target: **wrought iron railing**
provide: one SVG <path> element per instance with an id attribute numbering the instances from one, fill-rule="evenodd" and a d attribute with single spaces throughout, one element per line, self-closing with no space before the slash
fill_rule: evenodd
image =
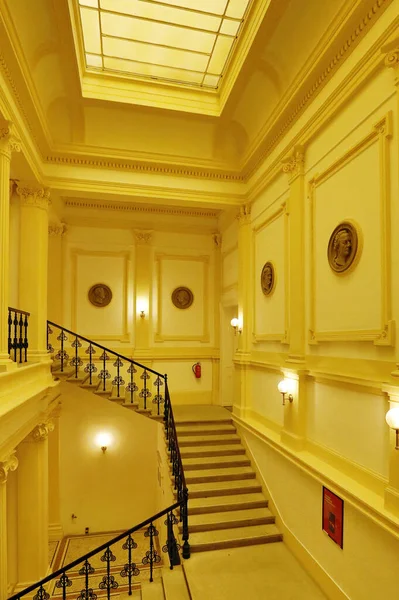
<path id="1" fill-rule="evenodd" d="M 159 537 L 156 522 L 166 516 L 164 523 L 167 529 L 167 543 L 162 547 L 162 551 L 168 554 L 170 569 L 180 564 L 179 547 L 174 532 L 173 526 L 177 524 L 178 519 L 174 512 L 182 503 L 176 503 L 136 526 L 115 537 L 97 548 L 66 565 L 34 584 L 12 596 L 7 600 L 18 600 L 34 591 L 33 600 L 49 600 L 57 588 L 63 600 L 96 600 L 97 596 L 96 591 L 105 592 L 108 600 L 115 591 L 122 586 L 126 586 L 128 594 L 132 595 L 134 583 L 134 578 L 142 574 L 149 568 L 149 581 L 153 582 L 154 567 L 162 561 L 157 549 L 155 540 Z M 148 540 L 148 549 L 140 562 L 143 566 L 141 571 L 133 559 L 133 552 L 138 546 L 131 535 L 146 527 L 144 538 Z M 104 567 L 96 568 L 92 566 L 90 560 L 98 555 Z M 84 577 L 84 587 L 77 584 Z M 119 568 L 112 565 L 118 560 Z M 81 564 L 80 570 L 75 569 Z M 75 577 L 68 577 L 73 573 Z"/>
<path id="2" fill-rule="evenodd" d="M 165 400 L 161 392 L 164 385 L 166 386 L 167 376 L 162 374 L 131 359 L 50 321 L 48 321 L 47 336 L 47 344 L 48 352 L 52 354 L 54 359 L 60 363 L 60 371 L 64 372 L 71 369 L 71 377 L 78 379 L 82 368 L 86 378 L 83 382 L 95 388 L 97 392 L 116 396 L 118 398 L 125 397 L 125 401 L 138 406 L 147 410 L 150 397 L 156 406 L 157 415 L 161 414 L 160 408 Z M 155 394 L 151 391 L 150 384 L 151 374 L 154 378 Z M 141 381 L 141 390 L 137 385 Z M 54 339 L 53 335 L 58 333 Z"/>
<path id="3" fill-rule="evenodd" d="M 28 338 L 28 319 L 31 313 L 18 309 L 8 307 L 8 352 L 12 360 L 19 363 L 27 362 Z"/>

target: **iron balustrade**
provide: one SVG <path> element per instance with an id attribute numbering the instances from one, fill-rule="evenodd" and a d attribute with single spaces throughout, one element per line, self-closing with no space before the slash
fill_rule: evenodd
<path id="1" fill-rule="evenodd" d="M 31 313 L 18 309 L 8 307 L 8 352 L 12 360 L 19 363 L 27 362 L 28 338 L 28 318 Z"/>
<path id="2" fill-rule="evenodd" d="M 132 551 L 138 547 L 132 535 L 136 532 L 145 528 L 144 538 L 148 540 L 148 549 L 141 561 L 142 567 L 149 567 L 149 581 L 153 582 L 154 567 L 161 562 L 161 557 L 156 548 L 155 540 L 159 535 L 156 522 L 166 515 L 166 520 L 161 525 L 166 525 L 167 537 L 166 544 L 162 547 L 162 551 L 168 554 L 170 569 L 180 564 L 179 551 L 180 547 L 175 537 L 173 527 L 178 521 L 174 511 L 181 506 L 182 502 L 177 502 L 167 508 L 132 528 L 115 537 L 98 547 L 59 569 L 36 583 L 13 595 L 7 600 L 19 600 L 28 594 L 37 591 L 33 596 L 33 600 L 48 600 L 53 593 L 53 588 L 49 591 L 51 582 L 54 582 L 54 588 L 62 589 L 62 600 L 67 600 L 72 597 L 76 600 L 96 600 L 97 596 L 94 590 L 106 591 L 107 600 L 111 598 L 111 590 L 115 590 L 122 585 L 127 585 L 129 595 L 132 595 L 134 577 L 138 577 L 142 571 L 138 568 L 137 563 L 133 561 Z M 90 562 L 92 558 L 101 554 L 100 559 L 105 565 L 106 574 L 100 573 L 101 567 L 95 569 Z M 68 578 L 68 574 L 79 565 L 82 565 L 78 572 L 84 579 L 84 589 L 78 589 L 78 582 L 82 578 L 76 578 L 76 570 L 74 571 L 75 577 Z M 112 564 L 116 562 L 117 555 L 125 557 L 119 564 L 124 567 L 120 570 L 114 567 L 111 572 Z M 112 547 L 124 540 L 116 549 Z M 97 588 L 93 587 L 96 579 L 98 584 Z M 98 583 L 99 576 L 102 580 Z M 75 585 L 75 589 L 70 589 Z"/>

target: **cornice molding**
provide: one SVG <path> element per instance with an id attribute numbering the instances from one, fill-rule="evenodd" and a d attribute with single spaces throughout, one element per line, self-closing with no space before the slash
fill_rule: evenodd
<path id="1" fill-rule="evenodd" d="M 50 196 L 50 190 L 39 185 L 34 183 L 26 183 L 18 182 L 17 186 L 16 191 L 20 198 L 22 206 L 34 206 L 46 210 L 51 203 Z"/>
<path id="2" fill-rule="evenodd" d="M 15 471 L 18 466 L 18 460 L 16 456 L 15 451 L 14 451 L 2 461 L 0 461 L 0 484 L 4 484 L 7 482 L 8 476 L 9 471 Z"/>
<path id="3" fill-rule="evenodd" d="M 188 209 L 183 207 L 161 206 L 150 206 L 126 203 L 101 201 L 93 200 L 68 198 L 64 198 L 64 203 L 66 207 L 73 208 L 84 208 L 98 210 L 98 209 L 122 212 L 128 212 L 148 214 L 153 214 L 188 217 L 198 217 L 214 219 L 218 217 L 219 210 L 195 209 Z"/>

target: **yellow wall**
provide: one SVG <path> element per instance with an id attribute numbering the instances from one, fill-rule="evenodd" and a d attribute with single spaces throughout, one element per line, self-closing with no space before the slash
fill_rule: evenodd
<path id="1" fill-rule="evenodd" d="M 157 453 L 159 424 L 146 417 L 124 408 L 70 383 L 62 383 L 60 387 L 62 394 L 62 408 L 60 420 L 60 471 L 61 519 L 64 535 L 83 534 L 86 526 L 92 531 L 114 531 L 127 529 L 155 514 L 159 507 L 158 468 Z M 95 442 L 96 434 L 107 430 L 113 437 L 113 442 L 104 454 Z M 72 513 L 76 515 L 76 519 L 71 518 Z"/>

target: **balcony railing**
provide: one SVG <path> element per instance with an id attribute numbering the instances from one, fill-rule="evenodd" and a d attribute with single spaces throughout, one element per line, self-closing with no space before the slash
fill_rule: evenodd
<path id="1" fill-rule="evenodd" d="M 11 359 L 15 362 L 22 363 L 27 362 L 28 338 L 28 320 L 30 313 L 22 310 L 9 307 L 8 310 L 8 352 Z"/>

